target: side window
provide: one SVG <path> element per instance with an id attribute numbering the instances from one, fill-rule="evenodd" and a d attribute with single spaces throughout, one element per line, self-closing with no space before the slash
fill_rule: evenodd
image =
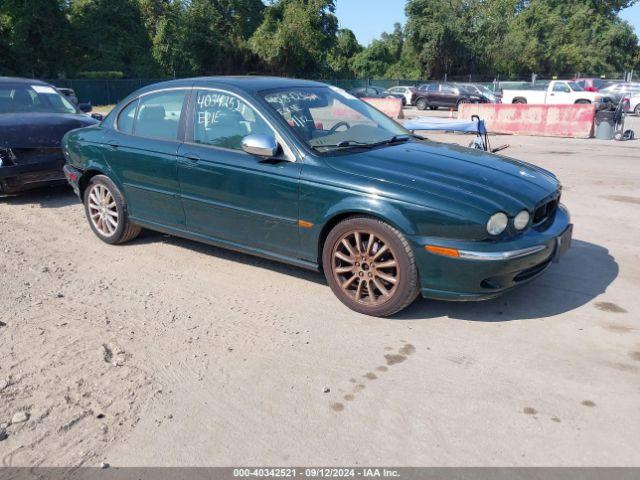
<path id="1" fill-rule="evenodd" d="M 134 128 L 134 134 L 138 136 L 170 140 L 177 140 L 180 118 L 186 93 L 183 89 L 176 91 L 169 91 L 156 93 L 141 97 L 138 108 Z"/>
<path id="2" fill-rule="evenodd" d="M 566 93 L 570 92 L 570 90 L 568 86 L 566 84 L 562 83 L 556 83 L 554 86 L 553 91 L 555 92 L 559 92 Z"/>
<path id="3" fill-rule="evenodd" d="M 133 133 L 133 128 L 136 110 L 138 103 L 137 99 L 126 106 L 120 113 L 118 117 L 117 126 L 118 130 L 124 133 L 131 134 Z"/>
<path id="4" fill-rule="evenodd" d="M 196 102 L 194 114 L 194 142 L 229 149 L 242 150 L 242 138 L 251 134 L 264 134 L 273 135 L 273 131 L 267 124 L 246 102 L 234 95 L 216 91 L 201 90 L 196 92 Z"/>

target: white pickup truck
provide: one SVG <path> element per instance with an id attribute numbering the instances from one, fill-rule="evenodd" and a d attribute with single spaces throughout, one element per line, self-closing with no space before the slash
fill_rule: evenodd
<path id="1" fill-rule="evenodd" d="M 542 87 L 538 89 L 507 89 L 503 90 L 502 103 L 529 104 L 581 104 L 600 103 L 602 100 L 602 96 L 596 92 L 587 92 L 575 82 L 571 81 L 551 81 L 546 89 Z"/>

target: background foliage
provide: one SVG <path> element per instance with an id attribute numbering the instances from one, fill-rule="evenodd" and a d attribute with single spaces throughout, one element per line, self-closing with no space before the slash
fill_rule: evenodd
<path id="1" fill-rule="evenodd" d="M 573 73 L 596 75 L 640 68 L 640 46 L 631 26 L 618 17 L 619 12 L 638 0 L 423 0 L 408 0 L 406 8 L 408 21 L 404 27 L 399 24 L 366 47 L 360 45 L 352 31 L 340 28 L 335 14 L 336 0 L 133 0 L 0 0 L 0 74 L 42 77 L 74 77 L 84 73 L 96 78 L 102 72 L 126 78 L 220 74 L 266 73 L 299 77 L 420 78 L 440 78 L 445 75 L 499 75 L 503 78 L 536 73 L 544 76 Z M 363 2 L 363 8 L 376 8 Z"/>

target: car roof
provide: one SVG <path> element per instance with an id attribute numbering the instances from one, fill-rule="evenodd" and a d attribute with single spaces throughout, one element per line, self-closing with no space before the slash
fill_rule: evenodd
<path id="1" fill-rule="evenodd" d="M 0 77 L 0 85 L 4 84 L 8 84 L 17 85 L 15 84 L 24 85 L 44 85 L 49 86 L 49 84 L 45 82 L 39 80 L 26 78 L 16 77 Z"/>
<path id="2" fill-rule="evenodd" d="M 152 84 L 140 89 L 139 93 L 163 88 L 201 86 L 226 86 L 253 93 L 264 90 L 292 87 L 322 87 L 327 85 L 320 82 L 305 80 L 264 76 L 208 76 L 204 77 L 189 78 L 174 80 Z"/>

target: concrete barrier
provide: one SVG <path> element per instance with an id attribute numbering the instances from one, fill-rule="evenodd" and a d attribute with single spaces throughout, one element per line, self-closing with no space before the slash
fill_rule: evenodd
<path id="1" fill-rule="evenodd" d="M 395 119 L 404 119 L 402 104 L 402 100 L 397 98 L 363 98 L 363 100 L 384 113 L 388 116 Z"/>
<path id="2" fill-rule="evenodd" d="M 486 122 L 488 131 L 495 133 L 517 134 L 577 138 L 590 138 L 593 134 L 595 107 L 589 104 L 571 105 L 539 105 L 517 104 L 461 104 L 458 115 L 458 119 L 470 119 L 472 115 L 477 115 Z"/>

